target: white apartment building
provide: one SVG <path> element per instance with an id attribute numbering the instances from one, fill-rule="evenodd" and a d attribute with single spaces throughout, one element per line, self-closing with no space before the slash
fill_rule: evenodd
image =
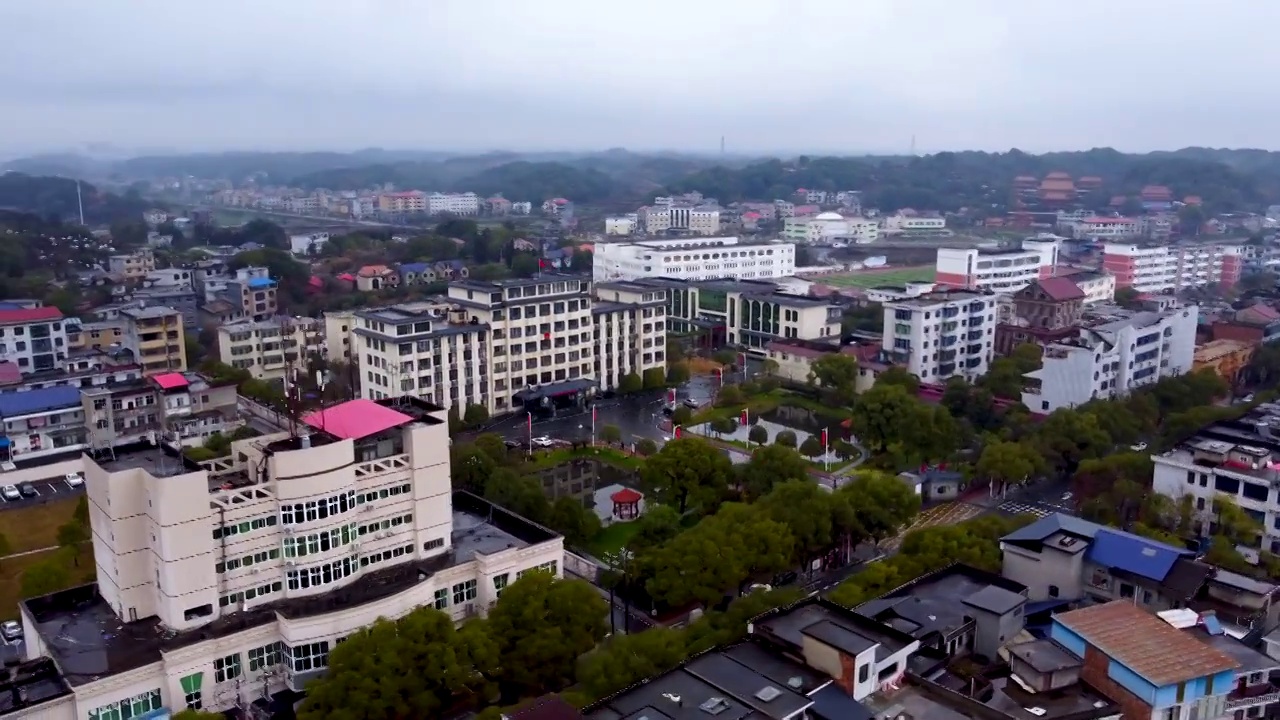
<path id="1" fill-rule="evenodd" d="M 324 313 L 324 339 L 325 357 L 329 363 L 339 362 L 348 363 L 352 362 L 352 350 L 359 345 L 354 332 L 359 322 L 353 309 L 345 311 L 333 311 Z"/>
<path id="2" fill-rule="evenodd" d="M 56 386 L 0 394 L 0 460 L 7 462 L 33 460 L 54 455 L 59 455 L 88 448 L 84 413 L 80 400 L 80 388 L 75 386 Z"/>
<path id="3" fill-rule="evenodd" d="M 331 235 L 327 232 L 314 232 L 316 233 L 296 234 L 290 236 L 290 249 L 293 254 L 301 256 L 306 256 L 319 252 L 330 239 Z"/>
<path id="4" fill-rule="evenodd" d="M 1192 305 L 1159 312 L 1151 311 L 1135 312 L 1113 307 L 1096 309 L 1085 315 L 1088 325 L 1080 329 L 1079 336 L 1068 342 L 1053 343 L 1044 348 L 1041 368 L 1026 375 L 1027 383 L 1021 402 L 1034 412 L 1049 413 L 1061 408 L 1078 406 L 1097 398 L 1106 399 L 1127 395 L 1132 389 L 1157 382 L 1161 378 L 1181 375 L 1193 369 L 1198 308 Z"/>
<path id="5" fill-rule="evenodd" d="M 616 388 L 623 376 L 665 366 L 665 292 L 617 285 L 602 291 L 604 300 L 593 298 L 591 281 L 584 276 L 557 275 L 531 279 L 496 282 L 459 282 L 450 284 L 447 310 L 438 303 L 421 302 L 355 312 L 354 343 L 351 353 L 360 380 L 362 397 L 376 400 L 410 394 L 462 413 L 469 404 L 480 404 L 493 415 L 523 410 L 528 403 L 556 397 L 581 396 Z M 340 337 L 341 315 L 328 323 L 325 334 Z"/>
<path id="6" fill-rule="evenodd" d="M 532 202 L 528 201 L 518 201 L 512 202 L 511 209 L 511 214 L 524 215 L 529 215 L 532 211 Z"/>
<path id="7" fill-rule="evenodd" d="M 937 249 L 935 282 L 946 287 L 1010 294 L 1022 289 L 1035 280 L 1050 277 L 1059 258 L 1060 244 L 1055 241 L 1023 240 L 1021 249 L 941 248 Z"/>
<path id="8" fill-rule="evenodd" d="M 737 236 L 705 238 L 653 239 L 636 242 L 619 242 L 597 243 L 594 248 L 593 275 L 597 282 L 663 277 L 687 280 L 701 280 L 726 278 L 745 279 L 767 279 L 791 276 L 795 273 L 795 243 L 741 243 Z"/>
<path id="9" fill-rule="evenodd" d="M 1143 244 L 1109 242 L 1104 245 L 1102 269 L 1116 277 L 1117 288 L 1131 288 L 1148 293 L 1171 292 L 1211 285 L 1227 288 L 1233 287 L 1238 283 L 1244 267 L 1244 247 L 1242 243 L 1195 243 L 1147 245 Z"/>
<path id="10" fill-rule="evenodd" d="M 907 216 L 897 214 L 883 218 L 882 232 L 886 235 L 904 235 L 913 236 L 946 235 L 951 233 L 946 227 L 945 217 L 933 217 Z"/>
<path id="11" fill-rule="evenodd" d="M 24 375 L 36 372 L 58 369 L 63 366 L 68 348 L 66 329 L 62 312 L 55 306 L 24 308 L 0 309 L 0 360 L 14 363 Z"/>
<path id="12" fill-rule="evenodd" d="M 966 291 L 942 291 L 884 303 L 883 348 L 912 374 L 927 383 L 939 384 L 954 375 L 974 379 L 986 373 L 993 356 L 994 335 L 997 324 L 997 298 L 994 294 Z"/>
<path id="13" fill-rule="evenodd" d="M 1138 220 L 1122 217 L 1089 217 L 1075 221 L 1070 224 L 1075 238 L 1080 239 L 1114 239 L 1132 237 L 1142 234 L 1143 229 Z"/>
<path id="14" fill-rule="evenodd" d="M 156 717 L 191 707 L 215 712 L 241 708 L 285 690 L 299 692 L 326 670 L 329 650 L 378 618 L 396 619 L 424 606 L 435 607 L 460 622 L 489 610 L 507 585 L 529 571 L 560 574 L 564 551 L 560 536 L 464 492 L 451 492 L 448 425 L 444 410 L 416 400 L 378 403 L 359 399 L 306 416 L 309 434 L 264 436 L 234 443 L 231 455 L 193 471 L 154 450 L 119 455 L 110 461 L 83 460 L 98 583 L 26 600 L 20 608 L 28 659 L 51 658 L 69 692 L 25 704 L 22 716 L 60 720 Z"/>
<path id="15" fill-rule="evenodd" d="M 321 321 L 313 318 L 299 317 L 282 317 L 274 320 L 259 321 L 243 320 L 218 326 L 218 344 L 221 362 L 236 368 L 250 371 L 255 379 L 272 380 L 284 377 L 288 361 L 292 359 L 297 370 L 305 371 L 305 357 L 321 354 L 325 336 Z"/>
<path id="16" fill-rule="evenodd" d="M 672 230 L 687 232 L 694 235 L 713 236 L 719 233 L 721 209 L 715 205 L 702 205 L 671 204 L 645 207 L 638 212 L 638 218 L 645 233 L 652 235 L 662 234 Z"/>
<path id="17" fill-rule="evenodd" d="M 636 232 L 639 224 L 638 214 L 630 214 L 623 216 L 613 216 L 605 218 L 605 234 L 611 236 L 626 236 L 631 235 Z"/>
<path id="18" fill-rule="evenodd" d="M 1081 272 L 1065 276 L 1078 286 L 1085 295 L 1084 304 L 1088 305 L 1114 302 L 1116 287 L 1116 277 L 1106 272 Z"/>
<path id="19" fill-rule="evenodd" d="M 446 213 L 465 216 L 473 216 L 479 214 L 480 200 L 474 192 L 444 194 L 446 193 L 432 192 L 426 198 L 426 210 L 428 214 L 435 215 Z"/>
<path id="20" fill-rule="evenodd" d="M 879 225 L 876 221 L 862 218 L 846 218 L 835 212 L 826 212 L 811 216 L 785 218 L 782 236 L 787 240 L 797 242 L 812 243 L 833 242 L 838 240 L 864 244 L 872 243 L 879 238 Z"/>

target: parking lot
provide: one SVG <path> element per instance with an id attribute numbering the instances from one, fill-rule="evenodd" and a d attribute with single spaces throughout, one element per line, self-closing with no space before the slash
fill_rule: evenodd
<path id="1" fill-rule="evenodd" d="M 29 482 L 34 495 L 30 496 L 21 496 L 15 499 L 0 493 L 0 511 L 34 505 L 73 496 L 84 491 L 83 484 L 75 488 L 67 482 L 65 471 L 55 475 L 47 475 L 39 479 L 30 479 L 33 474 L 29 471 L 18 471 L 26 474 L 21 478 L 15 473 L 0 473 L 0 488 L 10 485 L 21 488 L 22 484 Z"/>

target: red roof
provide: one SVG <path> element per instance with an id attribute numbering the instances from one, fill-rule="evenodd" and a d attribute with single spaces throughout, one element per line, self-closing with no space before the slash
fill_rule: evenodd
<path id="1" fill-rule="evenodd" d="M 350 273 L 342 273 L 337 276 L 338 280 L 353 282 L 356 280 L 355 276 Z"/>
<path id="2" fill-rule="evenodd" d="M 1082 299 L 1086 296 L 1081 289 L 1067 277 L 1052 277 L 1037 281 L 1040 287 L 1053 301 L 1062 301 Z"/>
<path id="3" fill-rule="evenodd" d="M 13 324 L 63 319 L 63 314 L 57 307 L 47 306 L 38 308 L 7 310 L 0 310 L 0 324 Z"/>
<path id="4" fill-rule="evenodd" d="M 22 377 L 20 368 L 14 363 L 10 361 L 0 361 L 0 385 L 7 385 L 21 382 Z"/>
<path id="5" fill-rule="evenodd" d="M 625 488 L 616 492 L 611 495 L 611 500 L 616 503 L 637 503 L 643 498 L 642 494 L 635 490 L 630 488 Z"/>
<path id="6" fill-rule="evenodd" d="M 323 288 L 323 279 L 316 275 L 312 275 L 308 282 L 310 286 L 317 288 Z"/>
<path id="7" fill-rule="evenodd" d="M 159 385 L 163 390 L 168 390 L 188 387 L 188 382 L 183 374 L 179 372 L 167 373 L 154 376 L 151 379 Z"/>
<path id="8" fill-rule="evenodd" d="M 310 413 L 302 419 L 304 423 L 342 439 L 358 439 L 375 434 L 411 421 L 412 417 L 381 405 L 367 399 L 357 399 Z"/>

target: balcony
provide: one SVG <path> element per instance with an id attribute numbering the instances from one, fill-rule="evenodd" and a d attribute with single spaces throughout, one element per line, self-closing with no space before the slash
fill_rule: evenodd
<path id="1" fill-rule="evenodd" d="M 1231 710 L 1259 705 L 1264 705 L 1280 701 L 1280 687 L 1271 682 L 1267 682 L 1247 687 L 1242 690 L 1235 690 L 1228 695 L 1226 702 L 1226 710 Z"/>
<path id="2" fill-rule="evenodd" d="M 357 479 L 371 478 L 400 470 L 408 469 L 410 464 L 408 454 L 402 454 L 357 464 L 355 468 L 355 474 Z"/>

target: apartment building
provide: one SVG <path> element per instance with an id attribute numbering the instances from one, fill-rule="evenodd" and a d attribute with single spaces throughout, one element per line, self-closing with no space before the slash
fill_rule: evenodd
<path id="1" fill-rule="evenodd" d="M 0 438 L 0 459 L 6 462 L 36 461 L 46 457 L 68 453 L 87 448 L 84 415 L 79 400 L 80 391 L 77 387 L 60 386 L 14 392 L 0 393 L 0 420 L 3 424 L 3 434 Z"/>
<path id="2" fill-rule="evenodd" d="M 941 286 L 960 289 L 1006 293 L 1017 292 L 1035 280 L 1051 277 L 1059 259 L 1060 245 L 1057 241 L 1024 240 L 1020 249 L 942 248 L 937 249 L 935 281 Z"/>
<path id="3" fill-rule="evenodd" d="M 305 370 L 305 357 L 322 355 L 325 336 L 321 320 L 303 317 L 292 318 L 285 316 L 262 321 L 242 320 L 217 327 L 220 361 L 235 368 L 247 370 L 257 379 L 272 380 L 284 378 L 288 362 L 296 362 L 299 368 Z"/>
<path id="4" fill-rule="evenodd" d="M 354 331 L 358 324 L 355 310 L 347 311 L 333 311 L 324 313 L 324 341 L 325 357 L 329 363 L 339 362 L 350 363 L 353 359 L 352 352 L 358 343 Z"/>
<path id="5" fill-rule="evenodd" d="M 665 289 L 651 287 L 641 283 L 596 283 L 593 288 L 593 339 L 596 349 L 593 364 L 593 376 L 603 389 L 617 388 L 628 373 L 643 376 L 647 370 L 666 370 L 666 319 L 667 293 Z"/>
<path id="6" fill-rule="evenodd" d="M 936 236 L 953 234 L 946 227 L 946 219 L 941 217 L 927 217 L 897 214 L 883 218 L 882 234 L 889 235 L 922 236 Z"/>
<path id="7" fill-rule="evenodd" d="M 351 362 L 355 363 L 362 397 L 377 400 L 408 395 L 424 399 L 461 416 L 467 405 L 478 404 L 494 412 L 495 404 L 492 390 L 490 329 L 478 312 L 471 309 L 448 311 L 431 301 L 353 311 L 354 325 L 349 325 Z M 339 315 L 326 326 L 326 333 L 347 324 Z M 505 404 L 500 412 L 512 409 Z"/>
<path id="8" fill-rule="evenodd" d="M 840 241 L 864 244 L 873 242 L 879 238 L 880 230 L 879 225 L 876 221 L 859 217 L 847 218 L 835 212 L 824 212 L 816 215 L 785 218 L 782 234 L 784 239 L 795 242 L 812 243 L 828 243 Z"/>
<path id="9" fill-rule="evenodd" d="M 653 239 L 636 242 L 604 242 L 595 244 L 593 254 L 593 277 L 598 282 L 662 277 L 686 280 L 706 280 L 726 278 L 747 279 L 765 279 L 787 277 L 795 274 L 795 245 L 791 243 L 745 243 L 735 236 L 706 238 Z"/>
<path id="10" fill-rule="evenodd" d="M 122 347 L 133 353 L 134 360 L 141 366 L 143 375 L 148 376 L 174 371 L 185 371 L 187 367 L 183 314 L 172 308 L 164 307 L 143 307 L 123 309 L 119 315 L 123 321 Z"/>
<path id="11" fill-rule="evenodd" d="M 1114 302 L 1116 286 L 1116 277 L 1106 272 L 1087 271 L 1070 273 L 1063 275 L 1075 284 L 1084 294 L 1084 301 L 1085 305 Z"/>
<path id="12" fill-rule="evenodd" d="M 150 249 L 141 249 L 133 253 L 111 255 L 108 259 L 108 273 L 121 276 L 127 281 L 140 281 L 150 273 L 156 270 L 156 264 L 154 254 Z"/>
<path id="13" fill-rule="evenodd" d="M 668 205 L 658 205 L 641 208 L 637 216 L 645 233 L 652 235 L 666 234 L 670 231 L 677 231 L 694 235 L 713 236 L 720 232 L 721 209 L 716 205 L 693 205 L 672 203 Z"/>
<path id="14" fill-rule="evenodd" d="M 80 393 L 88 453 L 97 457 L 110 454 L 114 447 L 146 443 L 177 448 L 198 446 L 215 433 L 229 435 L 245 423 L 238 415 L 236 385 L 232 383 L 216 384 L 202 374 L 173 372 L 142 379 L 82 388 Z"/>
<path id="15" fill-rule="evenodd" d="M 474 192 L 458 193 L 448 193 L 432 192 L 426 198 L 426 212 L 431 215 L 450 214 L 465 216 L 474 216 L 479 214 L 481 202 L 478 196 Z"/>
<path id="16" fill-rule="evenodd" d="M 83 462 L 98 582 L 22 602 L 20 610 L 29 661 L 45 656 L 63 673 L 55 677 L 68 692 L 33 700 L 18 696 L 20 708 L 50 718 L 150 717 L 195 708 L 216 712 L 246 707 L 285 690 L 300 692 L 326 669 L 331 648 L 378 618 L 395 620 L 422 606 L 433 606 L 460 621 L 486 612 L 508 584 L 528 572 L 561 573 L 563 539 L 548 530 L 466 493 L 450 491 L 448 423 L 444 409 L 417 400 L 380 403 L 356 399 L 306 416 L 309 434 L 266 436 L 234 443 L 231 455 L 193 468 L 155 450 L 119 454 L 114 460 Z"/>
<path id="17" fill-rule="evenodd" d="M 1115 277 L 1117 288 L 1130 288 L 1143 292 L 1176 292 L 1187 289 L 1212 285 L 1224 288 L 1234 287 L 1239 281 L 1244 265 L 1244 252 L 1242 243 L 1193 243 L 1150 245 L 1111 242 L 1104 245 L 1102 269 Z"/>
<path id="18" fill-rule="evenodd" d="M 66 319 L 57 307 L 0 308 L 0 361 L 12 362 L 23 375 L 58 369 L 63 366 L 68 350 Z"/>
<path id="19" fill-rule="evenodd" d="M 1144 228 L 1138 220 L 1124 217 L 1088 217 L 1069 223 L 1074 239 L 1110 239 L 1131 238 L 1142 234 Z"/>
<path id="20" fill-rule="evenodd" d="M 517 215 L 528 215 L 532 213 L 533 204 L 529 201 L 514 201 L 511 205 L 511 213 Z"/>
<path id="21" fill-rule="evenodd" d="M 975 379 L 987 371 L 994 354 L 995 330 L 997 326 L 997 297 L 989 293 L 956 290 L 935 292 L 883 304 L 883 349 L 892 360 L 926 383 L 940 383 L 953 376 Z"/>
<path id="22" fill-rule="evenodd" d="M 1161 378 L 1176 376 L 1191 371 L 1194 360 L 1198 307 L 1192 305 L 1160 311 L 1131 311 L 1113 306 L 1091 307 L 1082 318 L 1078 336 L 1047 344 L 1043 351 L 1041 368 L 1027 374 L 1022 403 L 1034 412 L 1050 412 L 1065 407 L 1074 407 L 1098 398 L 1112 398 L 1127 395 L 1132 389 L 1157 382 Z"/>
<path id="23" fill-rule="evenodd" d="M 405 191 L 403 192 L 383 193 L 377 197 L 377 211 L 385 213 L 425 213 L 427 209 L 427 195 L 420 191 Z"/>

